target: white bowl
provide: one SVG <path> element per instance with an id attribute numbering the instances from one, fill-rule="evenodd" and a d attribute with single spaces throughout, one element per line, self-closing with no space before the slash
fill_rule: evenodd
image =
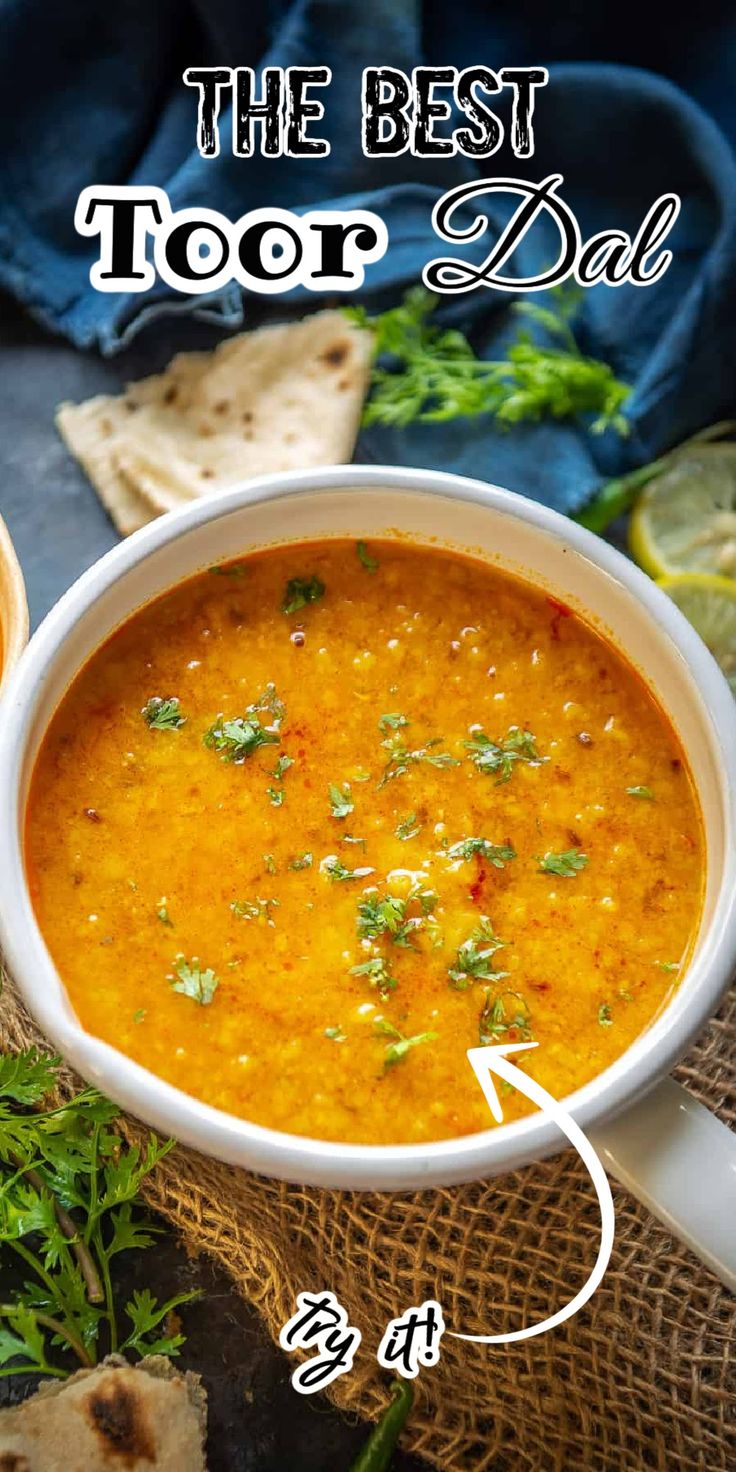
<path id="1" fill-rule="evenodd" d="M 190 573 L 256 547 L 286 540 L 335 536 L 371 537 L 401 533 L 470 551 L 531 579 L 588 616 L 640 671 L 670 718 L 688 754 L 704 817 L 707 848 L 707 884 L 703 917 L 691 965 L 667 1008 L 613 1066 L 565 1101 L 579 1124 L 591 1131 L 622 1175 L 628 1169 L 606 1145 L 607 1122 L 633 1104 L 672 1067 L 716 1008 L 736 963 L 736 705 L 715 662 L 678 610 L 650 580 L 605 542 L 536 503 L 477 481 L 427 471 L 355 466 L 264 477 L 162 518 L 108 553 L 65 595 L 34 636 L 7 688 L 0 739 L 0 810 L 6 816 L 0 844 L 0 940 L 24 998 L 45 1033 L 81 1074 L 130 1111 L 163 1132 L 224 1160 L 293 1181 L 351 1188 L 407 1189 L 485 1177 L 543 1157 L 561 1146 L 559 1131 L 539 1114 L 463 1138 L 418 1145 L 370 1146 L 332 1143 L 278 1132 L 216 1110 L 169 1085 L 80 1027 L 35 920 L 23 870 L 23 816 L 30 775 L 48 720 L 82 663 L 130 613 Z M 697 1106 L 696 1130 L 721 1131 L 714 1119 Z M 634 1112 L 636 1138 L 641 1140 L 642 1117 Z M 646 1183 L 629 1181 L 645 1195 Z"/>

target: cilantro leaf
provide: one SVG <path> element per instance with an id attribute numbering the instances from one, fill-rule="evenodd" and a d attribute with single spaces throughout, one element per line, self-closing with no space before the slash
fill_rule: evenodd
<path id="1" fill-rule="evenodd" d="M 354 804 L 351 797 L 349 784 L 345 783 L 342 788 L 330 783 L 329 792 L 332 816 L 338 820 L 343 819 L 354 811 Z"/>
<path id="2" fill-rule="evenodd" d="M 309 578 L 296 577 L 288 580 L 281 607 L 284 614 L 290 615 L 320 600 L 326 591 L 325 586 L 316 575 Z"/>
<path id="3" fill-rule="evenodd" d="M 429 1031 L 410 1037 L 406 1037 L 391 1023 L 383 1019 L 376 1019 L 373 1024 L 377 1034 L 389 1037 L 393 1040 L 386 1045 L 384 1055 L 384 1072 L 404 1059 L 413 1048 L 425 1043 L 436 1041 L 439 1035 L 433 1031 Z"/>
<path id="4" fill-rule="evenodd" d="M 417 820 L 417 814 L 411 811 L 406 818 L 399 821 L 394 831 L 396 837 L 403 841 L 406 841 L 418 835 L 422 830 L 423 824 Z"/>
<path id="5" fill-rule="evenodd" d="M 377 559 L 370 554 L 367 545 L 365 541 L 360 540 L 356 542 L 356 551 L 360 562 L 364 569 L 370 573 L 376 572 L 380 565 Z"/>
<path id="6" fill-rule="evenodd" d="M 449 984 L 456 990 L 467 990 L 477 979 L 497 981 L 505 977 L 508 973 L 494 969 L 493 958 L 498 950 L 504 947 L 506 943 L 496 936 L 490 921 L 484 918 L 471 934 L 459 947 L 454 965 L 448 969 Z"/>
<path id="7" fill-rule="evenodd" d="M 613 1025 L 613 1019 L 609 1003 L 602 1003 L 598 1010 L 598 1021 L 599 1025 L 606 1027 Z"/>
<path id="8" fill-rule="evenodd" d="M 212 1004 L 215 992 L 219 984 L 219 979 L 211 968 L 201 969 L 199 958 L 194 957 L 188 962 L 183 955 L 178 955 L 175 964 L 175 975 L 168 978 L 174 991 L 192 999 L 202 1006 Z"/>
<path id="9" fill-rule="evenodd" d="M 392 974 L 385 958 L 378 955 L 352 967 L 349 971 L 351 975 L 369 977 L 371 987 L 376 987 L 384 1000 L 390 992 L 397 988 L 397 980 Z"/>
<path id="10" fill-rule="evenodd" d="M 517 857 L 515 849 L 509 845 L 496 845 L 481 837 L 470 837 L 455 843 L 447 850 L 448 858 L 455 860 L 467 860 L 477 855 L 485 859 L 493 866 L 500 869 L 504 867 L 506 862 L 513 860 Z"/>
<path id="11" fill-rule="evenodd" d="M 181 712 L 179 699 L 175 697 L 165 699 L 161 697 L 155 696 L 150 698 L 142 709 L 141 713 L 150 729 L 155 730 L 173 730 L 181 728 L 186 723 L 186 718 Z"/>
<path id="12" fill-rule="evenodd" d="M 548 759 L 539 755 L 536 744 L 536 738 L 528 731 L 512 725 L 504 739 L 495 742 L 482 730 L 475 731 L 472 738 L 464 743 L 474 764 L 482 773 L 495 775 L 498 784 L 510 780 L 516 765 L 521 762 L 537 767 Z"/>
<path id="13" fill-rule="evenodd" d="M 655 801 L 654 794 L 648 786 L 644 785 L 628 786 L 626 790 L 627 795 L 641 799 Z"/>
<path id="14" fill-rule="evenodd" d="M 411 948 L 413 934 L 424 927 L 427 917 L 431 915 L 437 902 L 437 897 L 434 892 L 417 886 L 404 898 L 389 894 L 382 897 L 378 894 L 367 896 L 358 906 L 358 933 L 361 938 L 375 940 L 383 936 L 399 947 Z"/>
<path id="15" fill-rule="evenodd" d="M 243 763 L 259 748 L 267 745 L 278 744 L 279 736 L 274 732 L 264 728 L 255 713 L 227 720 L 220 714 L 203 738 L 204 745 L 220 754 L 223 761 L 239 765 Z"/>
<path id="16" fill-rule="evenodd" d="M 407 773 L 411 767 L 423 763 L 438 769 L 447 769 L 459 765 L 459 761 L 448 752 L 437 752 L 434 748 L 441 744 L 440 738 L 434 738 L 421 747 L 409 749 L 400 736 L 395 735 L 384 740 L 381 744 L 389 753 L 382 776 L 378 784 L 379 789 L 383 788 L 387 783 Z"/>
<path id="17" fill-rule="evenodd" d="M 374 873 L 374 869 L 368 866 L 364 866 L 351 869 L 343 864 L 339 857 L 335 855 L 331 855 L 321 861 L 320 870 L 325 873 L 334 881 L 348 881 L 366 878 Z"/>
<path id="18" fill-rule="evenodd" d="M 0 1099 L 10 1099 L 19 1104 L 26 1105 L 36 1104 L 48 1094 L 54 1086 L 56 1074 L 61 1060 L 57 1057 L 52 1057 L 42 1054 L 35 1046 L 16 1054 L 8 1053 L 0 1054 Z"/>
<path id="19" fill-rule="evenodd" d="M 165 1334 L 152 1339 L 151 1336 L 161 1323 L 179 1306 L 201 1296 L 197 1291 L 180 1293 L 160 1304 L 148 1288 L 134 1291 L 132 1299 L 125 1305 L 125 1312 L 132 1324 L 131 1332 L 120 1346 L 122 1351 L 131 1350 L 142 1358 L 154 1354 L 163 1354 L 173 1357 L 177 1356 L 185 1338 L 177 1329 L 171 1334 Z"/>
<path id="20" fill-rule="evenodd" d="M 490 988 L 484 991 L 484 1003 L 479 1020 L 479 1041 L 481 1046 L 492 1044 L 512 1033 L 515 1041 L 529 1041 L 533 1039 L 528 1005 L 520 994 L 515 992 L 507 992 L 493 996 Z M 514 1007 L 507 1009 L 510 1000 L 514 1002 Z"/>
<path id="21" fill-rule="evenodd" d="M 588 864 L 588 856 L 577 847 L 560 853 L 548 852 L 543 856 L 538 856 L 539 871 L 553 874 L 559 877 L 572 878 Z"/>
<path id="22" fill-rule="evenodd" d="M 311 867 L 313 863 L 313 854 L 309 851 L 296 856 L 290 861 L 289 866 L 290 870 L 295 871 L 300 871 L 305 870 Z"/>

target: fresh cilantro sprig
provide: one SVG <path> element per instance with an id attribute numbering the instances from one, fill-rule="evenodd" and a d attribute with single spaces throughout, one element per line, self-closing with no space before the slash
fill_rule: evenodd
<path id="1" fill-rule="evenodd" d="M 362 309 L 349 309 L 350 318 L 373 333 L 375 354 L 370 391 L 362 422 L 403 427 L 413 422 L 439 422 L 489 413 L 503 428 L 524 421 L 582 419 L 593 434 L 611 428 L 624 437 L 630 428 L 623 410 L 631 390 L 605 362 L 582 355 L 570 324 L 583 293 L 563 289 L 549 293 L 550 307 L 528 302 L 513 304 L 511 311 L 553 339 L 553 346 L 539 342 L 527 329 L 520 329 L 501 360 L 480 360 L 461 331 L 436 326 L 432 315 L 440 299 L 419 285 L 406 293 L 400 305 L 372 318 Z"/>
<path id="2" fill-rule="evenodd" d="M 140 1184 L 173 1145 L 150 1136 L 142 1146 L 125 1141 L 111 1128 L 118 1112 L 115 1106 L 90 1087 L 63 1103 L 46 1102 L 56 1084 L 59 1062 L 32 1048 L 20 1053 L 0 1055 L 0 1244 L 23 1262 L 24 1284 L 11 1301 L 0 1304 L 0 1378 L 21 1373 L 37 1373 L 63 1379 L 77 1366 L 93 1367 L 104 1354 L 122 1349 L 143 1357 L 154 1352 L 176 1355 L 185 1339 L 179 1331 L 168 1333 L 164 1322 L 173 1309 L 198 1295 L 184 1292 L 159 1305 L 148 1289 L 135 1293 L 123 1310 L 130 1327 L 121 1329 L 113 1284 L 115 1259 L 121 1251 L 151 1247 L 158 1229 L 141 1213 Z"/>

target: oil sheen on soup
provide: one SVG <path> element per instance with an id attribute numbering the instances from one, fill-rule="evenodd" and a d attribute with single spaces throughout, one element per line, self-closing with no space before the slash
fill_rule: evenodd
<path id="1" fill-rule="evenodd" d="M 81 1024 L 171 1083 L 221 1109 L 277 1129 L 352 1143 L 423 1142 L 478 1131 L 492 1121 L 465 1055 L 468 1047 L 505 1041 L 537 1041 L 521 1065 L 558 1098 L 602 1072 L 647 1027 L 679 982 L 699 920 L 704 871 L 701 823 L 687 764 L 674 732 L 639 677 L 595 630 L 562 604 L 481 560 L 402 540 L 282 545 L 203 572 L 135 614 L 90 660 L 60 703 L 37 760 L 27 814 L 27 862 L 33 900 L 42 930 Z M 507 1120 L 532 1109 L 520 1092 L 509 1092 L 502 1101 Z"/>

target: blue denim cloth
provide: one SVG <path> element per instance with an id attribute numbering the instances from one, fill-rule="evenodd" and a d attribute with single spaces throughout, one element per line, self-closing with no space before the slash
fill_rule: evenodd
<path id="1" fill-rule="evenodd" d="M 233 218 L 270 202 L 294 209 L 368 207 L 384 216 L 391 243 L 383 262 L 368 268 L 366 295 L 393 301 L 435 255 L 450 253 L 431 230 L 431 205 L 450 186 L 475 176 L 564 174 L 563 196 L 576 213 L 584 236 L 614 225 L 635 233 L 652 202 L 671 189 L 682 196 L 682 213 L 668 241 L 674 261 L 656 285 L 587 290 L 576 328 L 583 351 L 605 358 L 635 388 L 629 403 L 633 431 L 625 442 L 610 431 L 598 438 L 564 423 L 521 426 L 504 433 L 488 420 L 363 432 L 356 458 L 433 466 L 486 477 L 565 510 L 578 509 L 602 479 L 636 465 L 735 408 L 736 391 L 736 163 L 726 136 L 736 133 L 736 23 L 728 7 L 698 16 L 697 34 L 668 7 L 642 8 L 627 0 L 606 14 L 534 0 L 506 9 L 483 0 L 419 5 L 419 0 L 188 0 L 129 0 L 115 7 L 88 0 L 60 6 L 49 0 L 4 0 L 0 68 L 3 141 L 0 162 L 0 281 L 44 323 L 81 347 L 112 355 L 153 318 L 162 337 L 170 311 L 208 317 L 226 327 L 321 305 L 315 294 L 299 290 L 280 300 L 247 299 L 232 285 L 211 298 L 179 296 L 159 286 L 142 295 L 97 294 L 87 279 L 97 243 L 77 236 L 72 223 L 77 195 L 88 183 L 152 183 L 166 188 L 173 208 L 206 204 Z M 407 70 L 417 64 L 550 64 L 550 85 L 536 94 L 534 158 L 521 164 L 506 146 L 490 159 L 365 159 L 360 146 L 360 77 L 364 65 L 395 64 Z M 235 159 L 228 149 L 226 116 L 220 157 L 203 160 L 195 149 L 196 93 L 180 80 L 185 66 L 320 64 L 334 70 L 319 133 L 331 139 L 331 155 L 323 159 Z M 464 327 L 481 356 L 496 356 L 511 328 L 508 297 L 480 289 L 443 308 L 445 318 Z M 514 269 L 548 265 L 550 245 L 539 233 L 517 253 Z M 607 61 L 610 55 L 659 67 L 704 100 L 722 128 L 682 89 L 659 74 Z M 495 106 L 508 123 L 509 90 Z M 489 197 L 489 218 L 502 220 Z"/>

